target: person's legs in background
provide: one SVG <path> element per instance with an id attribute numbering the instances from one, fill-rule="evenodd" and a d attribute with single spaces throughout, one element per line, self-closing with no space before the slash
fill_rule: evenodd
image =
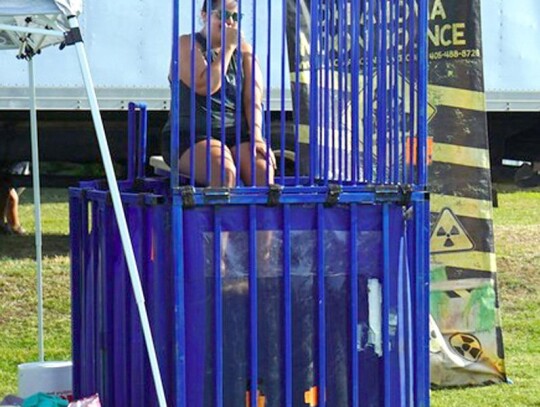
<path id="1" fill-rule="evenodd" d="M 9 192 L 9 187 L 4 179 L 0 177 L 0 234 L 5 234 L 9 233 L 8 226 L 6 220 L 6 214 Z"/>
<path id="2" fill-rule="evenodd" d="M 0 214 L 1 218 L 0 227 L 0 233 L 7 234 L 14 234 L 21 235 L 25 233 L 20 221 L 18 208 L 19 204 L 19 196 L 24 190 L 23 188 L 17 189 L 13 188 L 9 180 L 9 177 L 0 177 Z M 13 165 L 7 171 L 8 174 L 23 175 L 29 175 L 29 162 L 21 162 Z"/>
<path id="3" fill-rule="evenodd" d="M 7 199 L 6 206 L 4 214 L 7 221 L 7 226 L 10 232 L 14 234 L 23 235 L 25 231 L 22 226 L 20 221 L 18 208 L 19 204 L 19 196 L 16 189 L 12 188 L 9 191 Z"/>
<path id="4" fill-rule="evenodd" d="M 2 216 L 2 220 L 0 224 L 0 233 L 5 234 L 14 234 L 21 235 L 25 233 L 20 221 L 18 209 L 19 199 L 17 192 L 14 188 L 8 188 L 2 187 L 0 190 L 0 213 Z"/>

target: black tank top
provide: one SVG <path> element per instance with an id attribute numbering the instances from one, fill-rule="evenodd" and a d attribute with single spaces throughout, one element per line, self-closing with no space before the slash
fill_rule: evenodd
<path id="1" fill-rule="evenodd" d="M 242 132 L 246 132 L 247 128 L 243 104 L 243 91 L 244 73 L 242 64 L 238 65 L 238 55 L 239 51 L 235 50 L 227 69 L 222 86 L 224 90 L 223 107 L 224 112 L 223 116 L 225 128 L 232 128 L 236 127 L 237 109 L 241 109 L 240 115 Z M 180 111 L 179 118 L 181 132 L 190 132 L 191 96 L 192 91 L 190 87 L 181 81 L 179 82 L 179 95 Z M 195 93 L 195 104 L 194 108 L 195 118 L 195 130 L 197 134 L 206 134 L 207 122 L 207 96 Z M 222 103 L 222 90 L 221 88 L 210 96 L 211 108 L 211 125 L 212 129 L 221 129 Z M 203 55 L 209 66 L 216 58 L 222 58 L 215 50 L 210 50 L 210 61 L 207 60 L 208 55 L 206 38 L 200 33 L 195 33 L 195 41 L 201 46 Z M 237 104 L 237 91 L 240 97 Z"/>

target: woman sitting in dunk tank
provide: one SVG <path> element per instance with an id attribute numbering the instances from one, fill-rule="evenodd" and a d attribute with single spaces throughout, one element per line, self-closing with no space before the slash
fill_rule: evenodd
<path id="1" fill-rule="evenodd" d="M 262 107 L 263 83 L 261 70 L 250 45 L 241 37 L 239 45 L 238 23 L 241 18 L 236 0 L 211 0 L 211 10 L 204 0 L 200 14 L 204 27 L 198 32 L 181 36 L 179 40 L 179 99 L 180 103 L 179 122 L 179 172 L 190 174 L 190 159 L 194 159 L 194 179 L 197 184 L 220 187 L 232 187 L 236 186 L 237 170 L 245 186 L 274 184 L 275 157 L 271 151 L 267 151 L 267 144 L 262 133 Z M 162 130 L 162 151 L 165 161 L 170 163 L 170 120 Z M 192 141 L 190 115 L 194 115 L 194 145 Z M 210 130 L 207 122 L 208 106 L 206 97 L 210 97 Z M 191 48 L 192 34 L 195 46 L 192 54 Z M 195 93 L 195 104 L 191 105 L 192 93 Z M 210 161 L 210 174 L 207 173 L 207 160 Z M 254 158 L 255 175 L 252 174 L 252 162 Z M 237 127 L 237 119 L 240 118 L 239 134 Z M 224 147 L 221 139 L 224 130 Z"/>

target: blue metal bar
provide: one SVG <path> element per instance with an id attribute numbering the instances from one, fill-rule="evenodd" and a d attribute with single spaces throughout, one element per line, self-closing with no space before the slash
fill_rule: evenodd
<path id="1" fill-rule="evenodd" d="M 337 22 L 338 40 L 338 109 L 338 116 L 337 120 L 338 130 L 338 175 L 337 179 L 341 184 L 344 165 L 343 155 L 345 155 L 343 139 L 344 135 L 343 130 L 343 114 L 346 113 L 343 102 L 344 87 L 343 86 L 344 61 L 343 52 L 346 42 L 343 37 L 344 35 L 343 24 L 347 17 L 345 15 L 343 11 L 343 0 L 337 0 L 337 14 L 338 18 Z M 334 144 L 333 149 L 337 148 Z"/>
<path id="2" fill-rule="evenodd" d="M 400 181 L 403 185 L 407 180 L 407 167 L 406 163 L 407 161 L 406 140 L 407 124 L 406 117 L 407 119 L 406 110 L 406 91 L 407 67 L 407 19 L 407 5 L 406 0 L 400 0 L 402 6 L 400 7 L 401 13 L 400 17 L 401 25 L 401 60 L 401 95 L 400 99 L 401 125 L 400 127 L 401 131 L 401 152 L 402 156 L 401 161 L 401 176 Z"/>
<path id="3" fill-rule="evenodd" d="M 324 123 L 324 102 L 322 97 L 324 82 L 324 72 L 323 67 L 326 62 L 321 55 L 325 55 L 325 39 L 323 35 L 321 35 L 320 42 L 320 47 L 317 66 L 317 77 L 315 78 L 317 82 L 317 109 L 319 109 L 317 116 L 317 144 L 319 152 L 318 157 L 317 168 L 319 172 L 319 176 L 324 179 L 322 164 L 324 159 L 323 156 L 323 147 L 322 143 Z M 320 23 L 323 28 L 325 23 Z"/>
<path id="4" fill-rule="evenodd" d="M 138 144 L 139 148 L 137 165 L 138 163 L 137 175 L 140 179 L 144 177 L 145 173 L 147 154 L 147 122 L 148 124 L 147 108 L 146 104 L 140 103 L 139 106 L 140 111 L 139 115 L 139 137 Z"/>
<path id="5" fill-rule="evenodd" d="M 294 96 L 294 118 L 295 132 L 294 130 L 295 138 L 294 148 L 295 154 L 295 184 L 300 185 L 300 162 L 302 158 L 300 155 L 300 132 L 299 128 L 300 106 L 300 76 L 299 72 L 300 58 L 300 54 L 299 50 L 300 40 L 299 30 L 300 26 L 300 9 L 299 0 L 296 0 L 295 17 L 295 67 L 296 89 Z M 284 34 L 286 31 L 286 8 L 287 0 L 283 0 L 283 4 Z M 283 64 L 282 73 L 282 78 L 284 78 L 284 66 Z M 283 35 L 283 44 L 285 44 L 285 35 Z M 284 64 L 284 53 L 282 56 L 282 61 Z M 284 87 L 282 82 L 282 91 L 284 91 Z M 282 94 L 282 101 L 283 99 L 283 92 Z"/>
<path id="6" fill-rule="evenodd" d="M 190 145 L 189 158 L 190 172 L 189 174 L 190 178 L 189 182 L 191 186 L 195 186 L 195 135 L 196 131 L 195 126 L 195 107 L 196 103 L 195 90 L 195 51 L 196 43 L 195 38 L 196 32 L 195 3 L 192 2 L 191 24 L 190 47 L 190 125 Z"/>
<path id="7" fill-rule="evenodd" d="M 352 141 L 351 176 L 352 183 L 357 183 L 359 180 L 359 122 L 360 115 L 359 108 L 359 89 L 360 70 L 359 39 L 360 15 L 361 11 L 359 5 L 359 1 L 352 1 L 351 5 L 352 19 L 351 35 L 352 39 L 351 68 L 351 102 L 352 106 L 351 121 Z"/>
<path id="8" fill-rule="evenodd" d="M 257 211 L 255 205 L 249 205 L 249 212 L 250 217 L 249 226 L 249 258 L 250 268 L 249 281 L 250 303 L 250 392 L 250 407 L 257 407 L 258 368 L 258 320 L 257 316 L 258 308 L 258 292 L 257 288 L 258 278 L 257 251 Z"/>
<path id="9" fill-rule="evenodd" d="M 225 37 L 225 22 L 226 0 L 221 0 L 221 50 L 220 54 L 221 60 L 220 81 L 221 85 L 220 90 L 221 108 L 220 115 L 220 139 L 221 143 L 220 148 L 220 155 L 221 159 L 220 166 L 220 182 L 221 186 L 225 186 L 225 114 L 225 76 L 226 72 L 225 63 L 225 53 L 223 49 Z M 210 46 L 210 41 L 208 41 L 208 46 Z"/>
<path id="10" fill-rule="evenodd" d="M 172 54 L 171 71 L 171 115 L 170 119 L 171 127 L 170 141 L 171 161 L 171 170 L 170 185 L 171 189 L 176 188 L 179 184 L 178 158 L 179 146 L 179 67 L 179 0 L 173 0 Z"/>
<path id="11" fill-rule="evenodd" d="M 175 399 L 177 407 L 186 407 L 185 334 L 184 287 L 184 273 L 183 250 L 173 250 L 173 273 L 175 281 L 175 331 L 176 355 L 174 364 L 175 374 Z M 171 189 L 176 190 L 179 184 L 178 158 L 179 148 L 179 6 L 179 0 L 173 0 L 173 43 L 171 71 L 171 142 Z M 183 248 L 183 215 L 180 197 L 176 192 L 173 196 L 172 207 L 172 244 L 174 248 Z"/>
<path id="12" fill-rule="evenodd" d="M 264 110 L 265 120 L 265 126 L 263 135 L 266 139 L 266 184 L 270 185 L 270 162 L 271 140 L 271 117 L 270 113 L 271 93 L 270 91 L 271 87 L 271 54 L 272 22 L 272 13 L 271 0 L 267 0 L 267 4 L 268 12 L 267 35 L 267 82 L 266 86 L 267 96 L 266 109 Z M 285 34 L 283 34 L 284 38 Z"/>
<path id="13" fill-rule="evenodd" d="M 386 116 L 387 130 L 385 141 L 387 152 L 387 166 L 386 179 L 387 183 L 393 183 L 393 135 L 394 102 L 394 72 L 393 49 L 393 38 L 394 34 L 393 27 L 393 4 L 395 0 L 389 0 L 387 3 L 386 16 L 387 14 L 387 27 L 386 31 L 387 47 L 386 45 L 387 63 L 386 69 L 387 77 L 387 92 L 386 90 L 387 100 Z"/>
<path id="14" fill-rule="evenodd" d="M 343 51 L 344 65 L 342 69 L 344 73 L 344 79 L 343 110 L 344 124 L 343 128 L 344 136 L 344 174 L 343 179 L 348 180 L 352 179 L 352 169 L 350 169 L 350 163 L 352 166 L 352 152 L 350 147 L 352 133 L 352 129 L 349 123 L 349 111 L 349 90 L 350 88 L 349 77 L 352 83 L 351 70 L 352 65 L 351 56 L 351 52 L 349 49 L 349 33 L 348 14 L 351 10 L 349 1 L 345 0 L 343 3 L 343 12 L 340 19 L 344 28 L 344 42 Z M 355 20 L 352 15 L 350 20 Z M 351 21 L 351 25 L 355 23 Z M 351 154 L 351 158 L 349 158 L 349 154 Z"/>
<path id="15" fill-rule="evenodd" d="M 210 185 L 212 181 L 211 166 L 211 151 L 212 129 L 212 116 L 211 83 L 211 67 L 210 69 L 212 58 L 212 46 L 211 42 L 212 36 L 211 24 L 212 22 L 213 0 L 207 1 L 206 20 L 206 45 L 207 63 L 206 88 L 206 106 L 207 110 L 206 115 L 206 134 L 207 138 L 206 155 L 206 184 Z"/>
<path id="16" fill-rule="evenodd" d="M 325 293 L 325 266 L 326 266 L 324 237 L 325 227 L 325 210 L 323 204 L 318 204 L 317 209 L 317 235 L 318 265 L 317 269 L 318 293 L 318 356 L 318 368 L 319 372 L 318 377 L 318 407 L 326 407 L 326 379 L 327 375 L 326 358 L 326 319 L 325 312 L 326 308 Z"/>
<path id="17" fill-rule="evenodd" d="M 351 407 L 359 407 L 359 382 L 360 384 L 359 369 L 358 338 L 359 308 L 359 291 L 358 276 L 359 272 L 358 257 L 358 229 L 359 225 L 358 204 L 350 204 L 350 228 L 351 278 L 351 322 L 350 320 L 351 337 Z"/>
<path id="18" fill-rule="evenodd" d="M 406 345 L 406 358 L 407 380 L 406 384 L 407 392 L 407 402 L 409 406 L 414 406 L 414 367 L 413 338 L 414 328 L 412 316 L 412 310 L 413 308 L 411 294 L 411 277 L 409 269 L 409 261 L 408 256 L 409 256 L 407 223 L 405 225 L 405 230 L 403 234 L 404 238 L 404 246 L 405 246 L 403 263 L 404 261 L 405 298 L 406 314 L 404 323 L 407 328 Z"/>
<path id="19" fill-rule="evenodd" d="M 414 206 L 415 220 L 416 247 L 415 260 L 416 271 L 415 302 L 416 335 L 415 354 L 416 365 L 415 378 L 415 406 L 429 406 L 429 296 L 429 206 L 426 200 L 423 202 L 416 202 Z"/>
<path id="20" fill-rule="evenodd" d="M 175 327 L 174 331 L 176 347 L 176 356 L 174 365 L 176 374 L 175 386 L 176 406 L 181 407 L 187 407 L 186 400 L 186 357 L 185 310 L 184 297 L 185 299 L 184 276 L 185 271 L 184 264 L 184 233 L 183 229 L 184 221 L 184 216 L 182 204 L 182 198 L 178 193 L 174 193 L 172 201 L 172 243 L 173 247 L 172 252 L 174 287 L 175 309 Z"/>
<path id="21" fill-rule="evenodd" d="M 393 7 L 393 22 L 392 20 L 393 33 L 392 37 L 393 41 L 393 83 L 392 87 L 393 91 L 393 107 L 391 112 L 393 115 L 393 132 L 392 136 L 393 142 L 393 161 L 392 166 L 393 172 L 392 183 L 399 183 L 400 158 L 399 147 L 400 140 L 399 139 L 399 50 L 398 52 L 399 44 L 399 0 L 393 0 L 392 9 Z"/>
<path id="22" fill-rule="evenodd" d="M 144 353 L 139 351 L 139 344 L 143 343 L 143 336 L 141 324 L 137 316 L 137 305 L 135 295 L 129 291 L 127 311 L 128 309 L 128 349 L 129 355 L 128 362 L 129 376 L 130 380 L 128 382 L 131 404 L 135 404 L 140 401 L 145 406 L 144 377 L 143 365 L 145 357 Z M 126 218 L 130 232 L 134 253 L 136 259 L 138 272 L 142 273 L 141 260 L 141 245 L 142 241 L 141 224 L 142 218 L 140 208 L 129 205 L 126 209 Z M 102 308 L 99 304 L 96 308 L 96 314 Z M 103 208 L 99 208 L 98 213 L 102 212 Z"/>
<path id="23" fill-rule="evenodd" d="M 418 75 L 418 162 L 418 184 L 422 187 L 427 186 L 427 96 L 428 98 L 427 89 L 428 61 L 427 54 L 428 40 L 427 42 L 428 20 L 428 5 L 427 0 L 419 0 L 418 45 L 418 62 L 419 66 Z"/>
<path id="24" fill-rule="evenodd" d="M 285 181 L 285 146 L 286 142 L 285 131 L 285 74 L 286 42 L 287 22 L 287 0 L 283 0 L 282 5 L 282 27 L 281 58 L 281 77 L 280 100 L 280 173 L 281 185 L 284 185 Z M 298 75 L 298 64 L 295 69 L 297 70 L 295 79 L 297 88 L 296 92 L 297 96 L 299 92 L 299 83 L 300 79 Z M 297 109 L 294 116 L 298 116 L 299 113 Z M 296 15 L 298 19 L 298 9 L 296 9 Z M 296 138 L 298 137 L 298 133 L 296 133 Z M 297 161 L 300 157 L 296 157 Z M 298 30 L 298 25 L 295 29 Z"/>
<path id="25" fill-rule="evenodd" d="M 221 269 L 222 251 L 222 220 L 220 208 L 215 208 L 214 213 L 214 251 L 213 255 L 214 263 L 214 278 L 215 314 L 215 380 L 216 402 L 216 407 L 223 407 L 224 403 L 223 396 L 224 387 L 223 356 L 223 337 L 224 333 L 223 326 L 223 304 L 222 281 Z"/>
<path id="26" fill-rule="evenodd" d="M 76 398 L 81 396 L 81 382 L 82 372 L 80 368 L 81 362 L 81 338 L 82 324 L 81 320 L 82 316 L 82 288 L 84 264 L 85 237 L 88 231 L 84 229 L 84 225 L 88 218 L 87 209 L 87 205 L 84 204 L 85 200 L 81 195 L 77 196 L 74 188 L 71 187 L 69 197 L 69 224 L 71 237 L 70 242 L 71 274 L 71 297 L 72 301 L 71 310 L 72 325 L 71 326 L 73 365 L 73 392 Z"/>
<path id="27" fill-rule="evenodd" d="M 318 103 L 317 81 L 318 59 L 318 23 L 319 19 L 318 12 L 318 4 L 315 0 L 310 3 L 311 26 L 310 35 L 310 93 L 309 121 L 310 143 L 310 172 L 309 177 L 311 186 L 315 184 L 315 179 L 319 177 L 317 169 L 318 159 L 318 151 L 317 147 L 318 133 L 317 125 L 318 121 L 317 117 L 318 113 L 317 109 Z"/>
<path id="28" fill-rule="evenodd" d="M 383 184 L 387 182 L 386 172 L 387 166 L 387 98 L 388 94 L 387 87 L 387 9 L 385 0 L 378 3 L 378 42 L 377 68 L 378 73 L 377 104 L 377 184 Z"/>
<path id="29" fill-rule="evenodd" d="M 367 19 L 367 24 L 365 24 L 364 37 L 365 46 L 364 59 L 364 146 L 364 181 L 370 183 L 373 181 L 373 140 L 374 136 L 373 129 L 373 75 L 374 71 L 373 66 L 375 42 L 374 31 L 374 0 L 367 0 L 367 10 L 364 18 Z"/>
<path id="30" fill-rule="evenodd" d="M 111 395 L 107 398 L 112 406 L 118 404 L 115 400 L 115 394 L 119 387 L 116 378 L 120 370 L 116 365 L 115 356 L 115 341 L 116 343 L 115 333 L 117 329 L 115 321 L 115 305 L 116 301 L 115 296 L 119 294 L 116 290 L 116 281 L 114 261 L 117 254 L 113 246 L 113 231 L 115 227 L 112 215 L 113 212 L 111 207 L 107 207 L 103 219 L 106 238 L 106 245 L 103 256 L 107 259 L 105 263 L 105 281 L 103 282 L 105 286 L 105 321 L 104 346 L 106 350 L 106 356 L 105 360 L 106 372 L 105 387 L 102 393 Z M 148 382 L 148 386 L 153 393 L 153 397 L 157 400 L 157 395 L 154 387 Z M 145 373 L 146 377 L 150 377 L 152 369 L 148 367 Z"/>
<path id="31" fill-rule="evenodd" d="M 409 405 L 407 402 L 407 389 L 406 385 L 407 381 L 407 370 L 406 365 L 407 361 L 406 348 L 407 342 L 405 330 L 412 327 L 406 327 L 405 308 L 405 279 L 406 257 L 405 252 L 404 237 L 402 236 L 400 240 L 397 275 L 397 347 L 399 378 L 399 389 L 400 403 L 405 407 Z"/>
<path id="32" fill-rule="evenodd" d="M 127 179 L 132 182 L 135 178 L 135 161 L 136 153 L 135 155 L 136 133 L 136 119 L 135 104 L 131 101 L 128 105 L 128 163 L 127 161 L 128 172 Z"/>
<path id="33" fill-rule="evenodd" d="M 240 149 L 241 139 L 241 128 L 242 118 L 244 114 L 244 107 L 242 103 L 243 99 L 242 94 L 242 90 L 243 86 L 236 86 L 236 106 L 241 108 L 237 108 L 235 113 L 236 117 L 235 139 L 236 151 L 236 160 L 237 166 L 241 161 L 241 153 Z M 237 39 L 238 49 L 241 49 L 242 35 L 242 21 L 241 17 L 238 21 L 238 34 Z M 241 51 L 236 53 L 237 63 L 237 67 L 241 67 L 243 63 Z M 237 69 L 236 78 L 236 83 L 239 84 L 242 80 L 241 69 Z M 236 180 L 235 185 L 240 185 L 241 175 L 241 171 L 236 171 Z M 242 16 L 242 0 L 237 1 L 239 15 Z"/>
<path id="34" fill-rule="evenodd" d="M 286 204 L 283 207 L 283 259 L 284 281 L 284 317 L 285 351 L 285 407 L 293 407 L 293 390 L 292 386 L 293 376 L 293 363 L 292 332 L 293 328 L 292 321 L 292 292 L 291 269 L 291 224 L 290 205 Z"/>
<path id="35" fill-rule="evenodd" d="M 253 22 L 252 26 L 253 32 L 253 40 L 252 49 L 253 47 L 251 72 L 252 76 L 251 81 L 251 117 L 252 128 L 250 153 L 251 159 L 251 184 L 254 188 L 257 184 L 256 169 L 256 158 L 255 133 L 256 126 L 255 119 L 255 113 L 256 109 L 255 102 L 255 86 L 256 64 L 256 57 L 255 59 L 256 52 L 257 34 L 256 25 L 257 5 L 257 1 L 253 1 L 253 9 L 252 16 Z"/>
<path id="36" fill-rule="evenodd" d="M 96 360 L 97 373 L 96 382 L 97 388 L 101 389 L 104 398 L 107 399 L 111 396 L 109 392 L 110 385 L 107 381 L 106 373 L 107 369 L 104 364 L 106 359 L 103 356 L 103 348 L 106 348 L 104 341 L 107 336 L 105 324 L 106 312 L 105 286 L 107 265 L 107 231 L 106 227 L 107 223 L 106 209 L 104 204 L 99 204 L 98 209 L 98 225 L 99 223 L 98 236 L 99 253 L 98 260 L 98 267 L 96 275 L 96 329 L 97 339 L 96 343 L 98 350 Z"/>
<path id="37" fill-rule="evenodd" d="M 382 305 L 382 329 L 383 351 L 383 371 L 384 407 L 392 407 L 391 402 L 391 397 L 393 384 L 391 380 L 391 372 L 392 367 L 390 351 L 389 317 L 390 309 L 390 255 L 390 208 L 389 204 L 382 205 L 383 217 L 383 228 L 382 232 L 383 236 L 383 284 L 382 292 L 383 296 Z"/>
<path id="38" fill-rule="evenodd" d="M 129 362 L 128 329 L 129 314 L 128 309 L 128 296 L 130 291 L 129 282 L 126 271 L 126 263 L 120 262 L 113 268 L 114 290 L 115 294 L 113 306 L 114 306 L 114 313 L 113 317 L 114 325 L 114 350 L 113 362 L 115 369 L 115 379 L 114 383 L 115 389 L 115 399 L 112 403 L 119 404 L 115 401 L 124 402 L 129 402 Z M 116 225 L 112 224 L 110 230 L 116 230 Z M 94 199 L 89 197 L 87 199 Z"/>
<path id="39" fill-rule="evenodd" d="M 330 76 L 329 65 L 333 66 L 333 59 L 331 58 L 333 46 L 333 33 L 331 33 L 333 24 L 331 23 L 334 18 L 333 10 L 330 10 L 329 4 L 325 4 L 325 21 L 324 52 L 324 76 L 325 80 L 323 101 L 325 106 L 324 113 L 324 117 L 323 134 L 320 136 L 324 138 L 320 146 L 325 146 L 325 149 L 322 155 L 323 159 L 322 171 L 323 175 L 323 180 L 327 183 L 330 171 L 329 164 L 329 142 L 330 128 L 334 125 L 330 120 L 330 88 Z"/>
<path id="40" fill-rule="evenodd" d="M 336 102 L 335 104 L 336 96 L 336 83 L 335 62 L 336 58 L 335 33 L 336 29 L 335 0 L 332 0 L 331 20 L 330 24 L 331 42 L 330 62 L 331 64 L 331 106 L 327 107 L 327 109 L 331 109 L 331 123 L 330 121 L 332 140 L 331 144 L 332 148 L 330 151 L 330 143 L 326 143 L 326 153 L 327 155 L 331 153 L 331 169 L 329 164 L 326 169 L 328 173 L 332 172 L 334 175 L 337 171 L 338 161 L 336 158 L 336 148 L 337 144 L 336 140 Z M 337 114 L 340 115 L 339 108 Z"/>
<path id="41" fill-rule="evenodd" d="M 85 273 L 86 277 L 87 297 L 85 313 L 87 316 L 86 325 L 86 331 L 83 335 L 88 339 L 84 347 L 87 366 L 85 366 L 85 370 L 90 372 L 87 378 L 87 389 L 96 388 L 97 369 L 96 362 L 96 349 L 98 342 L 98 337 L 96 327 L 96 316 L 97 312 L 96 295 L 96 284 L 98 268 L 99 250 L 99 221 L 98 204 L 93 202 L 91 206 L 91 220 L 92 224 L 91 231 L 91 251 L 89 254 L 89 260 L 90 272 Z"/>
<path id="42" fill-rule="evenodd" d="M 415 53 L 416 34 L 415 27 L 415 17 L 410 17 L 408 24 L 409 46 L 409 79 L 410 85 L 409 94 L 410 114 L 409 137 L 409 161 L 408 170 L 409 184 L 415 183 L 414 164 L 415 153 L 414 148 L 414 141 L 416 136 L 415 125 L 416 120 L 415 101 L 416 82 Z M 415 10 L 416 0 L 409 0 L 409 13 L 413 15 L 412 10 Z"/>

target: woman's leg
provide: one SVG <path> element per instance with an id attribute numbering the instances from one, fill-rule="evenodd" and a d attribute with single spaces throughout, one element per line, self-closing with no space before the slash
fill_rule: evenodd
<path id="1" fill-rule="evenodd" d="M 267 163 L 267 157 L 265 152 L 267 147 L 265 141 L 258 141 L 255 145 L 255 185 L 260 186 L 270 185 L 274 183 L 274 174 L 273 159 L 270 157 Z M 240 169 L 240 175 L 245 185 L 252 186 L 252 174 L 251 170 L 252 166 L 252 158 L 251 142 L 245 142 L 239 145 L 240 153 L 240 162 L 238 166 Z M 236 147 L 231 147 L 232 156 L 236 159 Z"/>
<path id="2" fill-rule="evenodd" d="M 267 162 L 266 145 L 265 141 L 256 142 L 255 149 L 255 185 L 262 186 L 274 184 L 274 161 L 273 157 L 269 157 Z M 258 267 L 261 273 L 269 272 L 269 267 L 271 260 L 270 258 L 272 246 L 274 239 L 274 232 L 269 230 L 267 231 L 259 231 L 257 234 L 257 258 Z M 239 145 L 240 153 L 240 161 L 239 165 L 241 177 L 245 185 L 252 186 L 252 155 L 251 142 L 245 142 Z M 236 160 L 236 147 L 231 147 L 231 152 Z"/>
<path id="3" fill-rule="evenodd" d="M 20 222 L 18 208 L 19 202 L 19 198 L 17 193 L 15 189 L 11 188 L 9 191 L 6 208 L 6 217 L 8 225 L 12 228 L 16 228 L 20 227 Z"/>
<path id="4" fill-rule="evenodd" d="M 204 140 L 197 142 L 194 147 L 195 175 L 195 183 L 208 185 L 207 168 L 207 156 L 210 160 L 210 181 L 209 186 L 214 187 L 234 187 L 236 184 L 236 167 L 231 152 L 227 146 L 224 146 L 224 153 L 222 157 L 222 145 L 220 141 L 212 139 L 210 142 L 210 151 L 208 156 L 208 141 Z M 183 173 L 189 174 L 190 170 L 190 150 L 188 149 L 182 155 L 179 161 L 179 170 Z M 223 184 L 222 181 L 222 160 L 223 162 Z"/>

